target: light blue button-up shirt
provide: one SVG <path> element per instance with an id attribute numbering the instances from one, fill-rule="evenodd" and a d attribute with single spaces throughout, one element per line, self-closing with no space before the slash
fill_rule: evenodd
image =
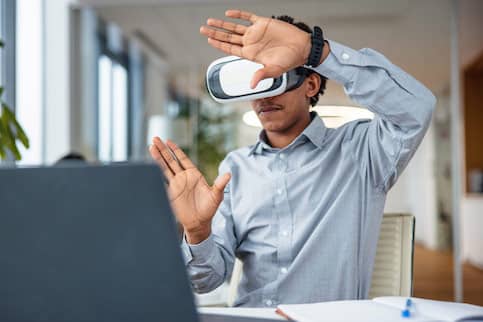
<path id="1" fill-rule="evenodd" d="M 430 122 L 436 100 L 430 91 L 379 53 L 370 49 L 354 50 L 330 40 L 331 53 L 315 71 L 342 84 L 350 98 L 375 113 L 374 119 L 354 121 L 336 129 L 326 128 L 320 118 L 313 112 L 311 123 L 293 142 L 283 149 L 272 148 L 267 144 L 263 130 L 256 145 L 239 149 L 228 154 L 220 166 L 220 174 L 230 172 L 232 177 L 225 190 L 224 199 L 212 221 L 212 233 L 209 238 L 197 245 L 188 245 L 185 240 L 181 244 L 193 289 L 199 293 L 211 291 L 231 276 L 235 257 L 243 261 L 243 271 L 235 306 L 275 306 L 281 303 L 301 303 L 364 298 L 368 296 L 380 225 L 387 192 L 410 160 L 426 131 Z"/>

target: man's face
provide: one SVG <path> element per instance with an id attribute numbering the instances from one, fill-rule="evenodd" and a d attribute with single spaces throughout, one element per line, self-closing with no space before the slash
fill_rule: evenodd
<path id="1" fill-rule="evenodd" d="M 254 110 L 262 124 L 263 128 L 268 131 L 275 132 L 284 132 L 290 129 L 297 123 L 307 119 L 309 108 L 309 97 L 313 96 L 318 90 L 320 83 L 320 78 L 314 74 L 310 74 L 300 87 L 277 96 L 255 100 L 250 102 L 253 110 Z M 317 85 L 315 93 L 313 91 Z"/>

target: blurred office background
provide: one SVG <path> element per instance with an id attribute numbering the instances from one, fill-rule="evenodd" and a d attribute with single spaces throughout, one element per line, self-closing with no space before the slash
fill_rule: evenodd
<path id="1" fill-rule="evenodd" d="M 235 7 L 266 15 L 288 14 L 311 25 L 321 25 L 327 37 L 357 49 L 367 47 L 376 49 L 430 88 L 438 100 L 433 122 L 418 152 L 388 196 L 386 212 L 412 213 L 416 216 L 415 296 L 452 300 L 455 292 L 453 276 L 462 273 L 464 301 L 483 305 L 483 144 L 483 0 L 341 0 L 261 1 L 199 0 L 1 0 L 1 37 L 6 45 L 1 52 L 1 82 L 6 88 L 4 98 L 29 136 L 31 147 L 21 151 L 23 158 L 18 164 L 26 165 L 51 164 L 68 152 L 79 152 L 89 160 L 102 162 L 149 159 L 147 148 L 153 135 L 171 139 L 182 146 L 211 182 L 216 176 L 218 164 L 229 150 L 255 143 L 260 129 L 253 121 L 249 104 L 220 105 L 210 99 L 204 85 L 204 74 L 209 62 L 223 55 L 208 45 L 198 30 L 208 17 L 223 17 L 226 9 Z M 320 100 L 318 109 L 324 120 L 332 126 L 358 116 L 357 111 L 366 111 L 347 98 L 339 85 L 329 80 L 327 92 Z M 332 110 L 330 106 L 347 106 L 357 108 L 348 114 L 338 113 L 343 108 Z M 457 129 L 456 144 L 452 144 L 452 129 Z M 451 108 L 460 110 L 455 117 Z M 453 256 L 457 257 L 457 265 L 453 266 Z M 456 179 L 457 192 L 452 189 Z M 452 215 L 457 209 L 457 221 Z"/>

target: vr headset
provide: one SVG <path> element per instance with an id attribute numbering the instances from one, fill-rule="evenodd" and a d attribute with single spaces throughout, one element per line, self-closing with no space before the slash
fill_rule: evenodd
<path id="1" fill-rule="evenodd" d="M 216 60 L 210 64 L 207 70 L 206 77 L 206 84 L 208 91 L 213 99 L 217 102 L 222 103 L 226 103 L 246 101 L 275 96 L 294 89 L 300 86 L 306 78 L 312 71 L 303 67 L 299 67 L 289 71 L 276 78 L 272 78 L 261 80 L 254 89 L 250 88 L 250 82 L 254 74 L 258 69 L 263 68 L 262 64 L 257 63 L 235 56 L 228 56 Z"/>

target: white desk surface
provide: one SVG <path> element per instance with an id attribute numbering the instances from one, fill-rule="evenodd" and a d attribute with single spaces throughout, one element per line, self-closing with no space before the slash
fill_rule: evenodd
<path id="1" fill-rule="evenodd" d="M 275 313 L 275 308 L 234 308 L 228 307 L 230 308 L 216 307 L 199 307 L 198 312 L 202 313 L 219 314 L 239 316 L 252 317 L 260 318 L 275 319 L 283 321 L 287 321 L 286 319 Z"/>

